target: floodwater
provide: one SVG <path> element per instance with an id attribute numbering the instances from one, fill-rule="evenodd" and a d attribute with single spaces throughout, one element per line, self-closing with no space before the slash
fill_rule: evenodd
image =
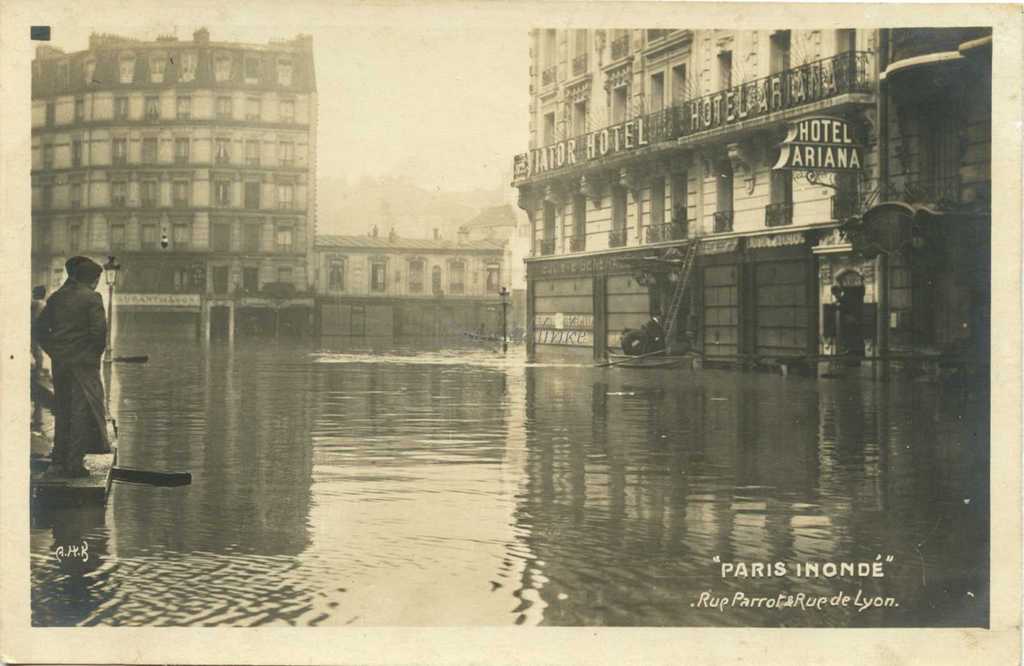
<path id="1" fill-rule="evenodd" d="M 453 350 L 439 343 L 327 343 L 320 349 L 282 342 L 198 343 L 134 338 L 118 353 L 151 355 L 146 365 L 116 365 L 111 398 L 121 431 L 120 463 L 125 467 L 192 471 L 193 484 L 182 489 L 116 484 L 106 508 L 35 512 L 32 530 L 32 616 L 34 625 L 228 626 L 297 625 L 985 626 L 988 618 L 988 443 L 985 397 L 921 382 L 879 383 L 707 370 L 635 369 L 525 363 L 519 346 L 503 358 L 493 347 Z M 797 564 L 873 563 L 876 576 L 796 574 Z M 85 543 L 89 559 L 57 557 L 57 548 Z"/>

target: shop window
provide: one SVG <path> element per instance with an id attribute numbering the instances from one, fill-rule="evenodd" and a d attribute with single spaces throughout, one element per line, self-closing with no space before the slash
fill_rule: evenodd
<path id="1" fill-rule="evenodd" d="M 371 279 L 370 290 L 376 292 L 383 292 L 386 288 L 386 264 L 382 262 L 371 262 Z"/>
<path id="2" fill-rule="evenodd" d="M 230 223 L 224 222 L 217 222 L 211 225 L 211 237 L 212 235 L 211 244 L 212 250 L 216 252 L 228 252 L 231 248 L 231 227 Z"/>

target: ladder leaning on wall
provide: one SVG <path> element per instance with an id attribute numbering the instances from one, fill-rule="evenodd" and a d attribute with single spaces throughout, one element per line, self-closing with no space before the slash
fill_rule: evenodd
<path id="1" fill-rule="evenodd" d="M 681 263 L 678 270 L 675 290 L 673 294 L 665 324 L 666 341 L 674 339 L 679 316 L 684 297 L 696 259 L 700 243 L 699 239 L 693 239 L 688 243 Z"/>

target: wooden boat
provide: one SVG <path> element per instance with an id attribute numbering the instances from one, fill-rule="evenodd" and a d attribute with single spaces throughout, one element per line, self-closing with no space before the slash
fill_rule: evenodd
<path id="1" fill-rule="evenodd" d="M 631 368 L 666 368 L 679 366 L 685 360 L 683 357 L 658 355 L 654 356 L 633 356 L 620 353 L 608 353 L 608 366 Z"/>

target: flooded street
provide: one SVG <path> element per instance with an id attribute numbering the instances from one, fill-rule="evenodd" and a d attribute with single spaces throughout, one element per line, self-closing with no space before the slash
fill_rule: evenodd
<path id="1" fill-rule="evenodd" d="M 527 364 L 517 346 L 504 358 L 492 348 L 449 349 L 417 343 L 315 348 L 263 341 L 228 345 L 134 339 L 118 353 L 151 355 L 148 365 L 116 365 L 112 402 L 120 427 L 119 465 L 150 469 L 192 471 L 192 486 L 168 488 L 116 484 L 106 509 L 66 510 L 32 516 L 32 618 L 35 625 L 326 625 L 976 626 L 987 624 L 988 536 L 986 401 L 928 383 L 878 383 L 706 370 L 636 369 Z M 712 597 L 858 594 L 894 598 L 898 605 L 862 611 L 852 604 L 820 610 L 706 607 L 697 601 L 708 590 Z M 885 577 L 797 577 L 791 567 L 803 562 L 872 562 L 884 560 Z M 787 562 L 788 575 L 758 578 L 721 577 L 719 562 Z M 87 561 L 58 561 L 56 547 L 86 542 Z"/>

